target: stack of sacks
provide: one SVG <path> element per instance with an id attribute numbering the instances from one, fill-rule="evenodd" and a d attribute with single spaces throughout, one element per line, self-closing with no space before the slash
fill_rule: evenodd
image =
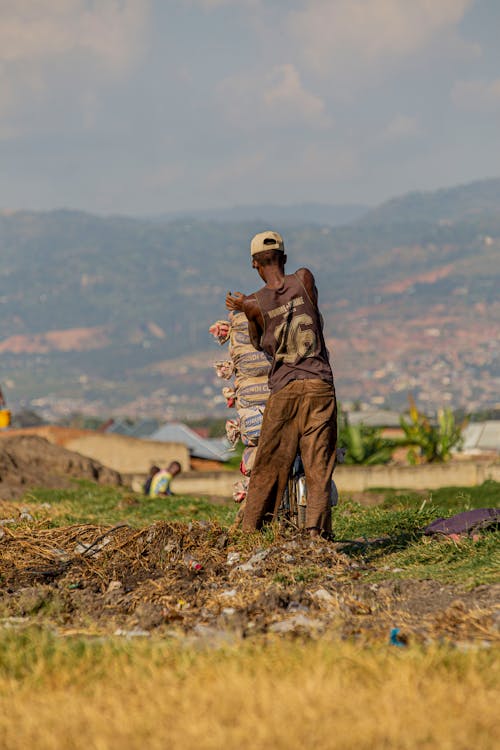
<path id="1" fill-rule="evenodd" d="M 236 400 L 236 406 L 240 420 L 241 439 L 244 445 L 255 448 L 259 439 L 265 405 L 269 396 L 268 377 L 270 362 L 267 356 L 262 352 L 257 351 L 250 342 L 247 320 L 244 313 L 233 312 L 231 316 L 231 324 L 229 352 L 231 360 L 234 365 Z"/>
<path id="2" fill-rule="evenodd" d="M 233 387 L 227 386 L 222 389 L 228 407 L 237 407 L 238 419 L 229 419 L 226 423 L 226 434 L 229 442 L 234 447 L 240 438 L 245 448 L 240 466 L 240 470 L 243 476 L 242 480 L 236 483 L 233 497 L 236 502 L 242 502 L 246 497 L 250 473 L 255 459 L 256 448 L 260 434 L 265 405 L 269 395 L 268 380 L 270 361 L 264 353 L 256 350 L 250 341 L 246 316 L 239 312 L 232 312 L 229 321 L 218 321 L 211 326 L 209 330 L 221 345 L 229 341 L 229 360 L 221 360 L 214 364 L 218 377 L 228 380 L 234 376 Z"/>

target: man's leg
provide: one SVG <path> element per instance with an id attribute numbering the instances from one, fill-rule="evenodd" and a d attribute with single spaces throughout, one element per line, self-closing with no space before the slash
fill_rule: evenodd
<path id="1" fill-rule="evenodd" d="M 299 420 L 301 427 L 300 450 L 306 476 L 307 496 L 306 527 L 326 533 L 331 532 L 331 510 L 330 505 L 331 481 L 334 468 L 337 436 L 337 419 L 335 393 L 333 387 L 321 381 L 307 379 L 304 383 L 304 392 L 301 401 Z"/>
<path id="2" fill-rule="evenodd" d="M 296 383 L 293 382 L 270 397 L 265 408 L 263 422 L 254 465 L 251 473 L 249 487 L 243 516 L 242 527 L 244 531 L 251 531 L 261 528 L 263 522 L 272 520 L 276 515 L 286 487 L 290 470 L 297 453 L 299 432 L 298 433 L 297 412 L 300 399 L 296 395 Z"/>

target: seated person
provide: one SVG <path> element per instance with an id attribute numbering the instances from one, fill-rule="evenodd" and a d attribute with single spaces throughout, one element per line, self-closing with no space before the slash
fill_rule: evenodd
<path id="1" fill-rule="evenodd" d="M 173 478 L 181 472 L 181 464 L 177 461 L 172 461 L 166 469 L 160 470 L 153 475 L 150 483 L 148 497 L 169 496 L 174 495 L 170 488 L 170 484 Z"/>
<path id="2" fill-rule="evenodd" d="M 160 467 L 156 465 L 151 465 L 148 475 L 143 485 L 143 495 L 149 496 L 151 484 L 153 478 L 157 473 L 161 471 Z"/>

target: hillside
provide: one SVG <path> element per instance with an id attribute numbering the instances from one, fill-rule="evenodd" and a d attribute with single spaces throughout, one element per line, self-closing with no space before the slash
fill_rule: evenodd
<path id="1" fill-rule="evenodd" d="M 406 195 L 389 200 L 378 207 L 367 212 L 360 218 L 361 222 L 373 225 L 410 222 L 447 223 L 490 214 L 498 214 L 500 203 L 500 179 L 488 179 L 450 188 L 443 188 L 435 191 L 421 192 L 413 192 Z"/>
<path id="2" fill-rule="evenodd" d="M 211 361 L 225 354 L 213 344 L 206 330 L 211 321 L 225 315 L 223 300 L 227 289 L 251 292 L 259 283 L 250 266 L 248 249 L 251 236 L 262 227 L 254 222 L 164 221 L 95 216 L 73 211 L 0 214 L 0 307 L 0 378 L 10 403 L 27 405 L 53 416 L 60 410 L 82 409 L 99 415 L 114 409 L 127 413 L 176 414 L 220 412 L 219 383 L 214 380 Z M 407 196 L 391 212 L 389 203 L 379 209 L 377 225 L 364 221 L 341 227 L 306 225 L 283 228 L 291 270 L 305 263 L 316 273 L 340 399 L 394 406 L 404 404 L 409 390 L 424 404 L 481 408 L 496 403 L 495 365 L 498 354 L 498 252 L 500 248 L 500 210 L 492 212 L 500 182 L 492 180 L 446 192 L 446 202 L 456 217 L 465 195 L 471 196 L 462 218 L 443 223 L 443 197 L 441 192 L 427 195 L 412 219 Z"/>
<path id="3" fill-rule="evenodd" d="M 361 217 L 368 212 L 369 207 L 362 204 L 333 205 L 312 203 L 303 203 L 289 206 L 275 205 L 263 205 L 241 206 L 201 211 L 167 214 L 162 218 L 167 220 L 188 219 L 199 221 L 238 222 L 259 222 L 266 225 L 295 226 L 309 224 L 317 224 L 331 226 L 338 226 L 347 224 Z"/>

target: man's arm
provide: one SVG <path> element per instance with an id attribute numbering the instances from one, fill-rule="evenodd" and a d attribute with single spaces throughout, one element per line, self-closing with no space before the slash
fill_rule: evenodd
<path id="1" fill-rule="evenodd" d="M 263 333 L 263 324 L 262 315 L 257 301 L 255 297 L 250 296 L 246 298 L 243 304 L 243 309 L 248 321 L 248 329 L 251 342 L 255 349 L 262 352 L 261 340 Z"/>
<path id="2" fill-rule="evenodd" d="M 263 332 L 263 322 L 260 309 L 255 296 L 246 296 L 239 292 L 234 293 L 228 292 L 226 299 L 226 308 L 229 310 L 236 310 L 244 312 L 247 318 L 249 334 L 252 345 L 258 350 L 262 351 L 261 343 L 261 339 Z"/>
<path id="3" fill-rule="evenodd" d="M 313 303 L 316 305 L 318 304 L 318 294 L 316 286 L 314 277 L 312 273 L 309 269 L 303 267 L 297 270 L 296 274 L 300 279 Z"/>

